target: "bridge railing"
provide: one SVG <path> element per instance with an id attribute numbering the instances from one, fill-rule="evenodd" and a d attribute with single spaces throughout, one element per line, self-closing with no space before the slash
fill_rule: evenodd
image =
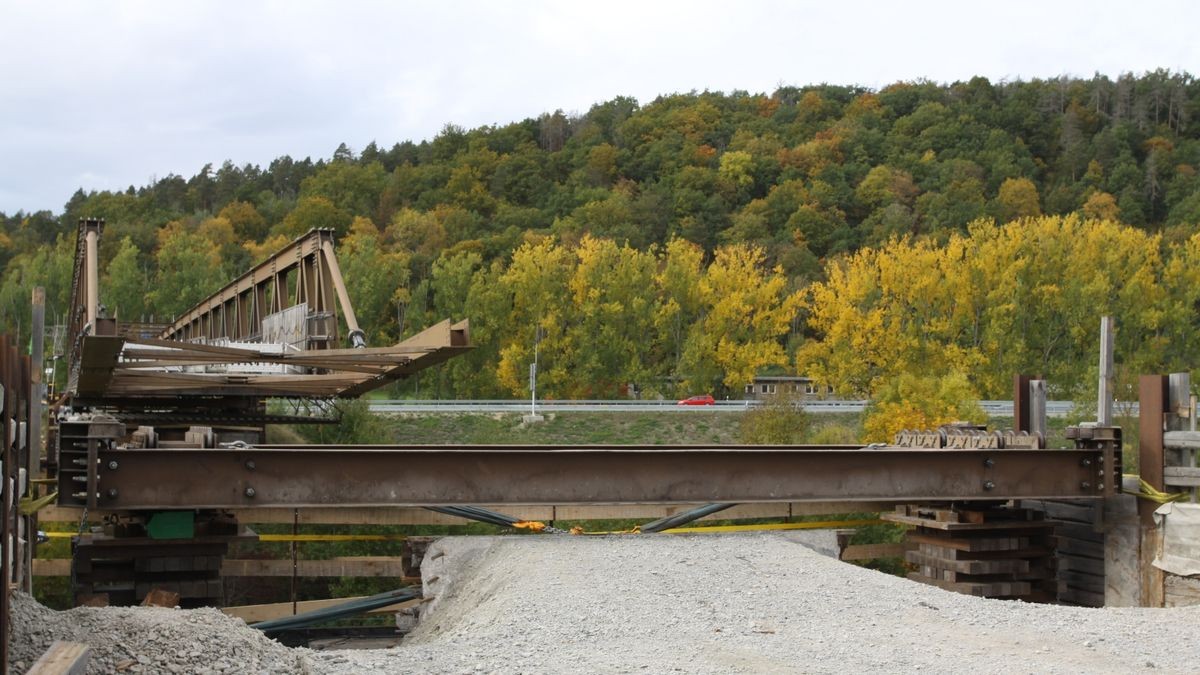
<path id="1" fill-rule="evenodd" d="M 541 412 L 714 412 L 741 412 L 761 406 L 764 402 L 755 400 L 737 400 L 717 401 L 712 405 L 679 405 L 676 400 L 539 400 L 535 408 Z M 370 411 L 378 413 L 477 412 L 481 413 L 502 412 L 525 412 L 531 409 L 530 400 L 401 400 L 374 400 L 370 402 Z M 868 400 L 851 400 L 830 399 L 826 400 L 802 400 L 799 405 L 807 412 L 822 414 L 856 414 L 864 412 L 869 404 Z M 986 400 L 979 402 L 984 411 L 990 416 L 1012 416 L 1014 403 L 1009 400 Z M 1076 408 L 1073 401 L 1048 401 L 1046 405 L 1047 415 L 1051 417 L 1066 417 Z M 1133 411 L 1136 415 L 1136 404 Z"/>

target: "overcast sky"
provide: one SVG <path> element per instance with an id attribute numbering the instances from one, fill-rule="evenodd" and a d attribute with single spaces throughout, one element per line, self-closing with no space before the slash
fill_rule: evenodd
<path id="1" fill-rule="evenodd" d="M 695 90 L 770 92 L 779 86 L 826 82 L 879 87 L 895 81 L 925 78 L 948 83 L 980 74 L 994 80 L 1168 69 L 1200 73 L 1200 4 L 1189 2 L 1072 2 L 1009 0 L 1002 2 L 719 2 L 599 1 L 585 2 L 280 2 L 227 1 L 72 2 L 0 0 L 0 213 L 49 209 L 59 213 L 74 190 L 122 189 L 173 173 L 189 177 L 207 163 L 266 164 L 279 155 L 329 157 L 341 141 L 357 151 L 373 139 L 386 148 L 399 141 L 431 139 L 448 121 L 468 128 L 514 121 L 556 110 L 584 112 L 594 103 L 627 94 L 646 104 L 659 94 Z"/>

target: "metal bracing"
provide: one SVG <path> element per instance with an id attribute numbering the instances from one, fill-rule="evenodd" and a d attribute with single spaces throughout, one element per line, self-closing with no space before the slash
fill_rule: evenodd
<path id="1" fill-rule="evenodd" d="M 68 322 L 68 350 L 71 356 L 69 378 L 73 383 L 78 373 L 79 356 L 84 336 L 97 334 L 97 323 L 99 315 L 98 291 L 98 255 L 99 239 L 105 224 L 104 219 L 80 219 L 78 224 L 77 239 Z"/>
<path id="2" fill-rule="evenodd" d="M 1098 475 L 1115 462 L 1112 450 L 1020 450 L 861 448 L 837 448 L 802 446 L 619 446 L 615 447 L 405 446 L 263 446 L 225 449 L 100 449 L 93 506 L 108 509 L 161 509 L 344 506 L 415 506 L 477 504 L 602 504 L 641 503 L 978 500 L 1102 497 L 1113 494 L 1113 482 Z"/>
<path id="3" fill-rule="evenodd" d="M 84 338 L 77 381 L 71 392 L 77 396 L 94 400 L 113 400 L 134 397 L 158 398 L 167 397 L 354 397 L 470 350 L 469 325 L 465 320 L 453 325 L 448 319 L 390 347 L 306 350 L 286 352 L 264 348 L 219 346 L 171 340 L 93 336 Z M 230 368 L 239 364 L 288 366 L 286 372 L 258 373 Z"/>
<path id="4" fill-rule="evenodd" d="M 444 321 L 392 346 L 367 348 L 335 256 L 332 230 L 318 228 L 297 239 L 185 313 L 172 324 L 149 335 L 145 325 L 132 331 L 98 315 L 96 248 L 104 221 L 80 220 L 71 312 L 71 374 L 67 389 L 74 399 L 107 408 L 105 401 L 126 401 L 117 407 L 133 411 L 139 398 L 159 411 L 184 405 L 186 400 L 211 397 L 240 398 L 292 397 L 309 398 L 354 397 L 439 363 L 470 348 L 468 323 Z M 345 317 L 352 348 L 338 348 L 338 313 Z"/>
<path id="5" fill-rule="evenodd" d="M 259 339 L 264 318 L 292 307 L 306 305 L 308 314 L 332 317 L 325 339 L 312 341 L 308 348 L 334 348 L 338 342 L 336 317 L 340 313 L 345 318 L 351 343 L 356 347 L 365 347 L 365 340 L 357 322 L 334 252 L 332 229 L 313 229 L 204 300 L 176 320 L 160 334 L 160 338 L 170 340 L 188 340 L 225 338 L 234 341 L 253 341 Z"/>

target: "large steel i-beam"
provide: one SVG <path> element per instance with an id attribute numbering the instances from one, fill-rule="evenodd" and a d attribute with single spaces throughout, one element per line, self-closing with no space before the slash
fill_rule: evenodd
<path id="1" fill-rule="evenodd" d="M 620 447 L 404 446 L 262 446 L 224 449 L 116 449 L 99 452 L 93 506 L 108 510 L 344 506 L 415 506 L 469 504 L 590 504 L 736 502 L 991 500 L 1054 498 L 1098 498 L 1113 494 L 1104 467 L 1115 466 L 1111 450 L 1038 450 L 922 449 L 790 446 L 624 446 Z"/>

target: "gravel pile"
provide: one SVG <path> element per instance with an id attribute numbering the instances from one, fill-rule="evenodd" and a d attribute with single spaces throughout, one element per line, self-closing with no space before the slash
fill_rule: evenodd
<path id="1" fill-rule="evenodd" d="M 1200 618 L 1200 607 L 1166 610 L 1069 608 L 986 600 L 955 594 L 839 562 L 798 544 L 794 535 L 759 533 L 743 535 L 447 538 L 432 545 L 423 566 L 428 592 L 437 598 L 424 606 L 421 623 L 400 647 L 385 650 L 317 652 L 287 649 L 213 610 L 81 608 L 58 614 L 20 598 L 13 645 L 25 668 L 55 637 L 87 642 L 99 650 L 90 672 L 120 672 L 121 665 L 146 672 L 415 673 L 556 673 L 571 672 L 802 673 L 894 672 L 961 673 L 1197 672 L 1200 643 L 1191 636 Z"/>
<path id="2" fill-rule="evenodd" d="M 1194 639 L 1200 607 L 1168 610 L 1071 608 L 989 600 L 956 594 L 836 561 L 797 544 L 798 537 L 785 534 L 754 533 L 741 535 L 577 537 L 446 538 L 432 545 L 422 567 L 430 592 L 438 596 L 423 613 L 421 624 L 398 649 L 370 652 L 330 652 L 313 655 L 319 666 L 336 672 L 517 673 L 607 672 L 626 673 L 897 673 L 1059 673 L 1198 672 L 1200 642 Z"/>
<path id="3" fill-rule="evenodd" d="M 10 647 L 11 672 L 24 673 L 56 639 L 85 643 L 92 647 L 88 673 L 312 673 L 307 650 L 294 650 L 268 639 L 259 631 L 248 628 L 242 620 L 229 617 L 215 609 L 182 610 L 150 607 L 82 607 L 60 612 L 45 608 L 28 595 L 13 593 Z"/>

